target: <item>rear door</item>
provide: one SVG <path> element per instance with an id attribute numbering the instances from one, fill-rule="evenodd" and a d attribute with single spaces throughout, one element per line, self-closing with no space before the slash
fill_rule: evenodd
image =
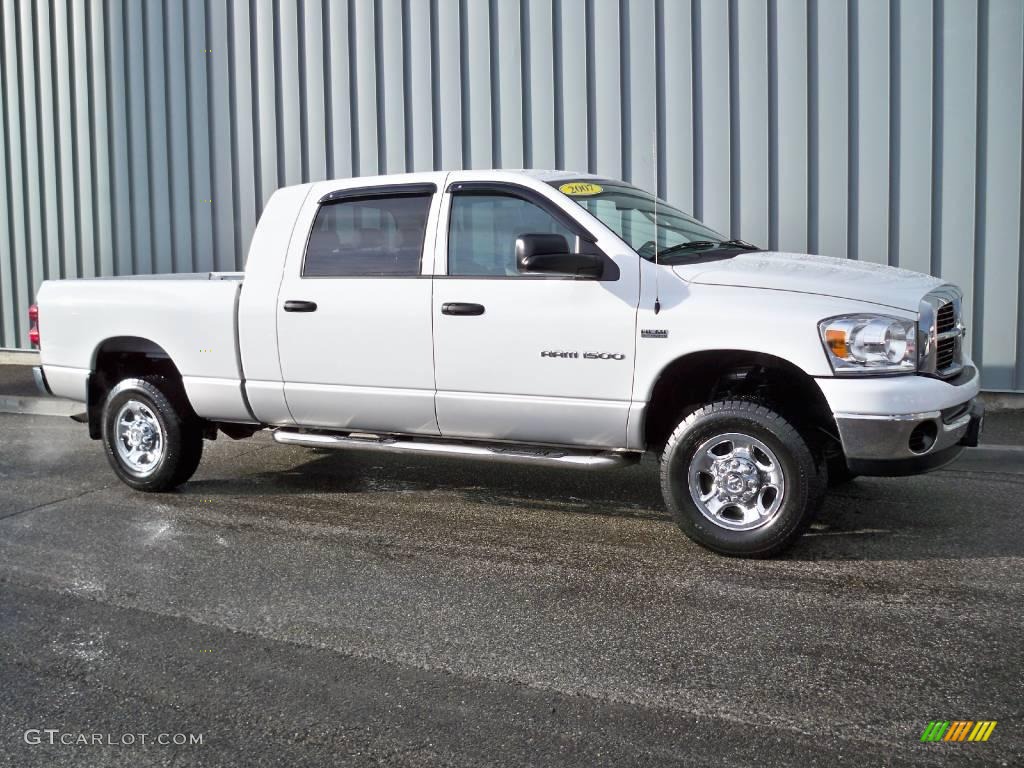
<path id="1" fill-rule="evenodd" d="M 579 208 L 570 202 L 560 205 L 555 191 L 542 184 L 475 182 L 470 174 L 451 173 L 442 209 L 442 225 L 439 229 L 433 307 L 437 415 L 442 435 L 452 437 L 625 448 L 635 352 L 635 328 L 639 289 L 638 256 L 612 236 L 590 244 L 591 234 L 568 210 Z M 522 234 L 560 234 L 574 249 L 598 248 L 607 260 L 601 280 L 519 274 L 515 259 L 515 239 Z"/>
<path id="2" fill-rule="evenodd" d="M 281 366 L 288 408 L 298 425 L 344 430 L 438 434 L 434 405 L 434 384 L 431 321 L 431 278 L 424 275 L 423 252 L 432 253 L 438 212 L 436 173 L 398 185 L 334 188 L 318 184 L 301 215 L 295 232 L 308 232 L 308 238 L 293 237 L 278 298 L 278 331 Z"/>

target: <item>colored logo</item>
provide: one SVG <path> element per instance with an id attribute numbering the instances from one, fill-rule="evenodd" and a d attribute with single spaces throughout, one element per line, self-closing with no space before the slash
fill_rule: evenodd
<path id="1" fill-rule="evenodd" d="M 998 721 L 930 721 L 921 736 L 921 742 L 955 741 L 960 742 L 966 741 L 975 742 L 988 741 Z"/>

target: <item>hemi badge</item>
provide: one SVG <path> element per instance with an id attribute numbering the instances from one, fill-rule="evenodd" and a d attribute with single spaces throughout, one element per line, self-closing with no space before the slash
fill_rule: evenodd
<path id="1" fill-rule="evenodd" d="M 641 329 L 641 338 L 664 339 L 668 337 L 668 331 L 664 329 Z"/>

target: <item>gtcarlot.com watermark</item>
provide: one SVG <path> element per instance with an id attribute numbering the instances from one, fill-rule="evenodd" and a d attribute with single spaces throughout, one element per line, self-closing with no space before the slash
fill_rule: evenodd
<path id="1" fill-rule="evenodd" d="M 99 746 L 131 747 L 136 746 L 189 746 L 202 745 L 204 741 L 204 733 L 160 733 L 142 732 L 102 733 L 68 732 L 57 729 L 29 729 L 24 731 L 23 738 L 25 743 L 29 745 Z"/>

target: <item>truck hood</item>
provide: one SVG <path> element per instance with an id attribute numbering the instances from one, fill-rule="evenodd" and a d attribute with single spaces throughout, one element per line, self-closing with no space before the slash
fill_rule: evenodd
<path id="1" fill-rule="evenodd" d="M 755 288 L 830 296 L 876 304 L 916 312 L 924 295 L 944 282 L 939 279 L 912 271 L 867 262 L 813 255 L 764 251 L 760 252 L 743 252 L 731 257 L 674 265 L 673 270 L 682 278 L 691 283 Z"/>

